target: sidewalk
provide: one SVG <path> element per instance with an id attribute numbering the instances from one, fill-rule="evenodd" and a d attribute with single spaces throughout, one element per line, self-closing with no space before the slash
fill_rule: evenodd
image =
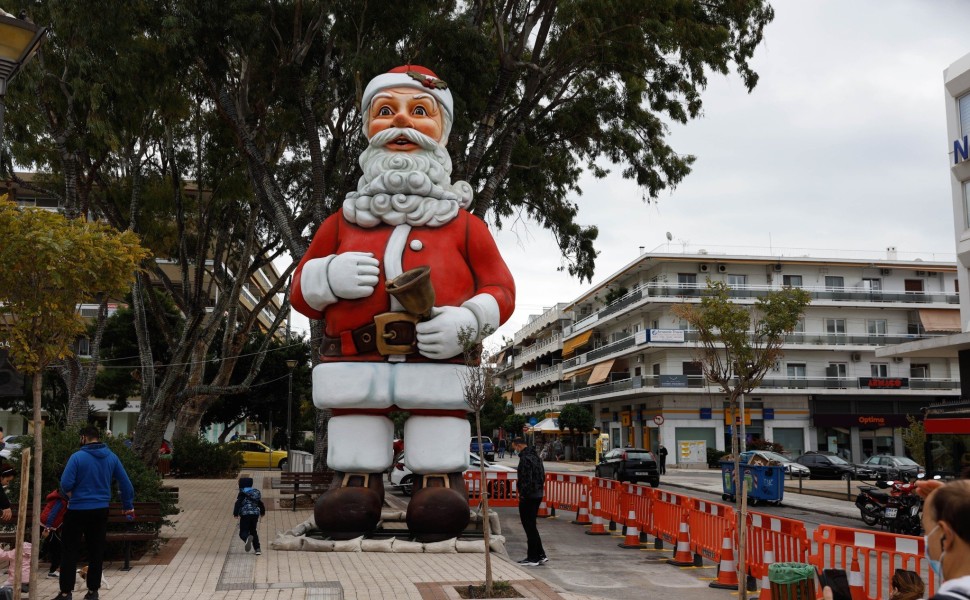
<path id="1" fill-rule="evenodd" d="M 400 554 L 273 551 L 269 544 L 278 534 L 310 518 L 311 510 L 279 509 L 280 491 L 270 489 L 269 480 L 279 471 L 254 471 L 255 485 L 263 491 L 267 511 L 258 528 L 263 554 L 244 553 L 231 510 L 237 489 L 236 480 L 170 480 L 165 483 L 179 487 L 181 513 L 173 518 L 176 527 L 163 529 L 162 536 L 168 540 L 157 557 L 148 555 L 132 563 L 132 571 L 120 572 L 121 562 L 106 563 L 104 574 L 110 588 L 101 587 L 102 599 L 144 600 L 162 598 L 313 600 L 422 600 L 459 598 L 450 586 L 484 579 L 484 556 L 480 554 Z M 536 571 L 527 571 L 492 553 L 494 579 L 512 581 L 526 597 L 547 600 L 597 600 L 593 597 L 564 592 L 533 576 Z M 58 592 L 57 580 L 46 578 L 43 569 L 31 599 L 53 598 Z M 75 592 L 75 599 L 84 595 L 83 584 Z"/>

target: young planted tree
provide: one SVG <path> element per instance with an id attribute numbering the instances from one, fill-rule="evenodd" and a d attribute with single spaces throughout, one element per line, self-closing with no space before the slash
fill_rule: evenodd
<path id="1" fill-rule="evenodd" d="M 4 199 L 0 199 L 0 303 L 0 338 L 9 344 L 11 361 L 17 370 L 33 378 L 33 515 L 40 515 L 42 497 L 43 426 L 41 411 L 41 383 L 44 369 L 72 353 L 71 347 L 77 337 L 85 332 L 86 324 L 78 312 L 80 304 L 95 299 L 103 304 L 109 298 L 118 298 L 126 292 L 140 263 L 148 254 L 134 233 L 116 231 L 102 224 L 68 219 L 60 214 L 40 209 L 22 209 Z M 37 551 L 31 556 L 31 588 L 36 590 Z M 39 519 L 32 522 L 31 540 L 40 540 Z"/>
<path id="2" fill-rule="evenodd" d="M 573 448 L 578 447 L 578 436 L 583 433 L 589 432 L 593 429 L 595 421 L 593 414 L 586 406 L 574 403 L 565 405 L 560 412 L 558 419 L 558 424 L 561 431 L 570 431 Z"/>
<path id="3" fill-rule="evenodd" d="M 708 281 L 708 286 L 699 304 L 682 304 L 674 307 L 674 313 L 689 323 L 698 333 L 700 345 L 698 350 L 707 380 L 720 387 L 729 400 L 731 415 L 738 415 L 739 400 L 759 386 L 768 371 L 783 354 L 782 349 L 786 336 L 794 331 L 811 299 L 810 294 L 804 290 L 792 287 L 768 292 L 751 304 L 735 302 L 731 298 L 731 289 L 723 282 Z M 744 441 L 740 436 L 740 428 L 735 422 L 732 439 L 732 448 L 735 464 L 733 469 L 738 481 L 735 486 L 738 503 L 743 505 L 742 482 L 740 475 L 740 452 L 744 450 Z M 739 571 L 742 575 L 741 582 L 745 581 L 745 550 L 742 535 L 739 551 Z M 739 510 L 737 532 L 743 532 L 740 519 L 744 518 Z"/>

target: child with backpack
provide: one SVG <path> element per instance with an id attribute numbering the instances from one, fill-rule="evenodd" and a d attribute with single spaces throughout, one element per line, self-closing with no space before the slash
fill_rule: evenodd
<path id="1" fill-rule="evenodd" d="M 68 499 L 59 489 L 55 489 L 45 497 L 45 503 L 40 516 L 44 549 L 50 562 L 47 576 L 53 578 L 59 578 L 58 568 L 60 564 L 62 551 L 62 527 L 68 504 Z"/>
<path id="2" fill-rule="evenodd" d="M 253 477 L 241 477 L 238 482 L 239 490 L 233 511 L 233 516 L 239 519 L 239 536 L 245 543 L 245 551 L 255 550 L 257 556 L 261 554 L 261 548 L 257 530 L 259 518 L 265 514 L 265 507 L 261 499 L 261 492 L 253 487 Z"/>

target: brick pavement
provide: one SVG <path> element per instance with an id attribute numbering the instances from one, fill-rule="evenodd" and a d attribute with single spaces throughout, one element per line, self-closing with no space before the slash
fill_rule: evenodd
<path id="1" fill-rule="evenodd" d="M 179 487 L 181 513 L 173 518 L 176 526 L 163 528 L 162 537 L 169 539 L 158 556 L 148 555 L 133 563 L 130 572 L 120 572 L 121 562 L 105 563 L 105 576 L 110 587 L 101 589 L 101 598 L 133 600 L 179 597 L 220 600 L 270 599 L 275 600 L 388 600 L 458 598 L 450 586 L 440 584 L 481 580 L 484 574 L 483 554 L 392 554 L 273 551 L 269 544 L 278 534 L 304 521 L 310 516 L 310 509 L 279 510 L 280 490 L 269 489 L 261 480 L 279 474 L 272 471 L 253 472 L 255 485 L 263 491 L 268 513 L 260 522 L 262 556 L 244 552 L 231 511 L 237 489 L 235 480 L 174 480 L 168 482 Z M 554 600 L 594 600 L 590 597 L 558 591 L 512 563 L 493 554 L 493 571 L 495 579 L 521 582 L 527 597 Z M 34 598 L 53 598 L 57 593 L 57 580 L 44 577 L 43 569 Z M 85 592 L 81 589 L 76 592 L 78 599 Z"/>

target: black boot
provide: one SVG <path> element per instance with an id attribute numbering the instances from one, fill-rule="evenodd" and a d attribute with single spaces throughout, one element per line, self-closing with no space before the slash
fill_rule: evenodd
<path id="1" fill-rule="evenodd" d="M 459 536 L 468 525 L 470 518 L 467 493 L 462 472 L 446 474 L 427 474 L 418 476 L 414 483 L 415 489 L 407 510 L 406 519 L 410 533 L 417 541 L 424 542 L 441 541 Z"/>
<path id="2" fill-rule="evenodd" d="M 352 539 L 372 532 L 379 523 L 384 497 L 384 487 L 380 474 L 341 473 L 336 471 L 334 480 L 340 482 L 339 487 L 332 488 L 317 499 L 314 509 L 315 523 L 320 530 L 334 539 L 341 540 Z"/>

